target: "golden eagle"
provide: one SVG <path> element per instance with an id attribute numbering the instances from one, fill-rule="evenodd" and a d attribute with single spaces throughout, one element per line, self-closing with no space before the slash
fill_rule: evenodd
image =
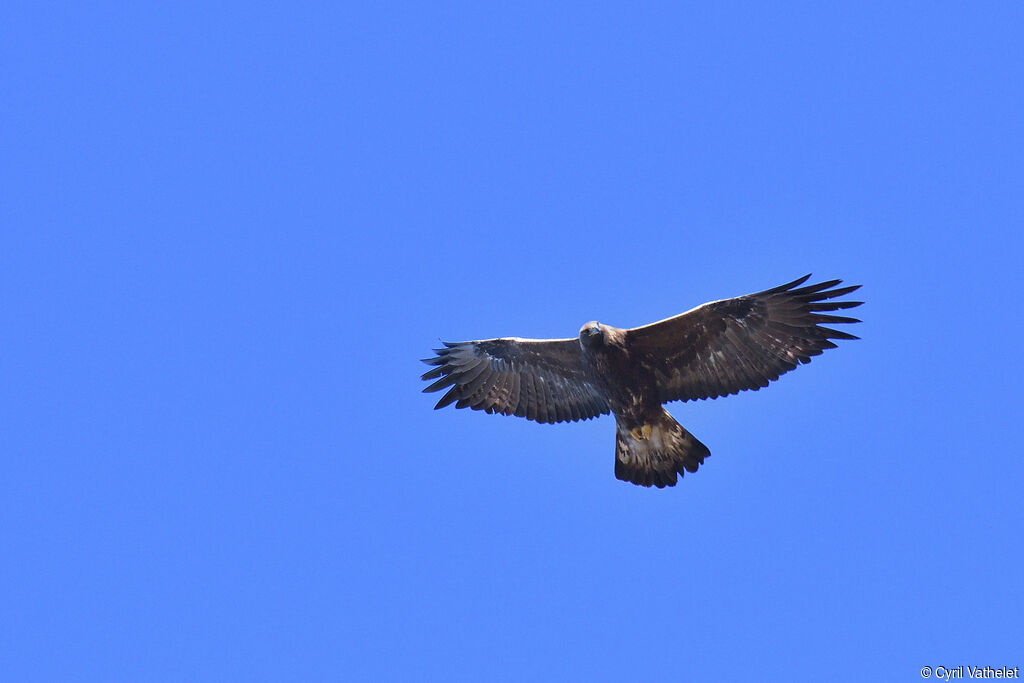
<path id="1" fill-rule="evenodd" d="M 680 315 L 637 328 L 623 329 L 595 322 L 585 323 L 576 338 L 542 340 L 507 338 L 448 343 L 423 362 L 436 367 L 423 374 L 423 380 L 437 379 L 423 391 L 432 392 L 451 387 L 437 403 L 435 410 L 450 404 L 548 423 L 588 419 L 612 412 L 617 422 L 615 476 L 641 486 L 675 486 L 678 475 L 695 471 L 711 453 L 661 406 L 670 401 L 715 398 L 762 387 L 827 349 L 837 347 L 831 340 L 859 338 L 821 325 L 861 322 L 854 318 L 825 313 L 860 306 L 861 301 L 831 301 L 858 289 L 860 285 L 840 287 L 841 279 L 800 287 L 809 276 L 759 293 L 706 303 Z"/>

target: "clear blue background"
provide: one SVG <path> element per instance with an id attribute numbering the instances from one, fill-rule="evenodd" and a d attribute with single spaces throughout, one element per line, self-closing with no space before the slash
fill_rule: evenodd
<path id="1" fill-rule="evenodd" d="M 1021 304 L 1024 189 L 1024 7 L 1019 3 L 518 3 L 341 3 L 55 4 L 8 2 L 0 13 L 2 184 L 0 263 L 0 675 L 5 680 L 872 680 L 915 681 L 923 665 L 1023 666 Z M 435 413 L 418 374 L 437 341 L 503 336 L 566 337 L 591 318 L 622 327 L 648 323 L 706 301 L 768 288 L 809 272 L 862 284 L 861 341 L 846 343 L 760 392 L 669 408 L 714 453 L 705 467 L 673 489 L 647 490 L 614 479 L 612 420 L 552 426 L 451 408 Z"/>

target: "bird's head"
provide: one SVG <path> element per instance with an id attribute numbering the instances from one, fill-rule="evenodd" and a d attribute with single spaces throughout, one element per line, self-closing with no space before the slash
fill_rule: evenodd
<path id="1" fill-rule="evenodd" d="M 591 321 L 582 326 L 579 333 L 580 344 L 584 346 L 589 346 L 603 342 L 604 330 L 602 325 L 595 321 Z"/>

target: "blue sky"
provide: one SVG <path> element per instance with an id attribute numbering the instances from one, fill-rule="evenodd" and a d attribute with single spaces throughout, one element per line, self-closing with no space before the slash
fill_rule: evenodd
<path id="1" fill-rule="evenodd" d="M 1024 666 L 1022 554 L 1020 231 L 1024 198 L 1024 10 L 1019 3 L 395 4 L 306 3 L 50 4 L 11 2 L 0 13 L 2 184 L 0 251 L 0 445 L 0 673 L 5 680 L 919 680 L 922 665 Z M 628 328 L 716 299 L 768 288 L 808 273 L 863 284 L 858 342 L 847 342 L 760 392 L 668 409 L 713 452 L 705 466 L 674 489 L 646 490 L 614 479 L 612 419 L 553 426 L 451 408 L 436 412 L 418 377 L 438 339 L 571 336 L 588 319 Z"/>

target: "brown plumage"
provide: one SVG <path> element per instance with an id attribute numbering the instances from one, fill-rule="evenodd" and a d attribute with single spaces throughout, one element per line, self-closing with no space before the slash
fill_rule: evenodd
<path id="1" fill-rule="evenodd" d="M 684 471 L 695 472 L 710 454 L 706 446 L 690 434 L 661 405 L 666 402 L 722 397 L 747 389 L 756 390 L 835 345 L 832 339 L 858 339 L 854 336 L 822 325 L 861 322 L 832 312 L 861 305 L 860 301 L 832 301 L 859 288 L 855 286 L 839 287 L 840 279 L 802 287 L 807 277 L 758 293 L 707 303 L 677 316 L 637 328 L 621 329 L 594 322 L 583 325 L 577 338 L 542 340 L 507 338 L 449 343 L 424 362 L 435 367 L 423 375 L 424 380 L 436 380 L 423 391 L 432 392 L 448 388 L 434 409 L 451 404 L 548 423 L 588 419 L 612 412 L 617 422 L 615 477 L 644 486 L 673 486 Z"/>

